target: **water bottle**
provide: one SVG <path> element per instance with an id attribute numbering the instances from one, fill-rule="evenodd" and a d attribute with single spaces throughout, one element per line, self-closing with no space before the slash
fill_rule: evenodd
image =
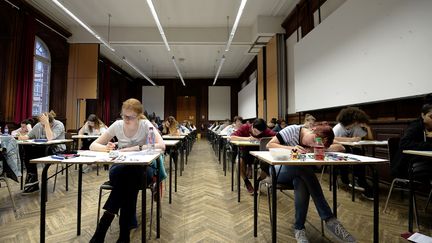
<path id="1" fill-rule="evenodd" d="M 153 127 L 149 127 L 149 133 L 147 137 L 148 152 L 152 153 L 153 152 L 155 151 L 155 136 L 154 129 Z"/>
<path id="2" fill-rule="evenodd" d="M 315 160 L 324 160 L 325 154 L 325 148 L 320 137 L 318 137 L 315 139 L 314 150 L 314 154 Z"/>
<path id="3" fill-rule="evenodd" d="M 7 135 L 5 136 L 9 135 L 9 132 L 7 124 L 4 129 L 4 135 Z"/>

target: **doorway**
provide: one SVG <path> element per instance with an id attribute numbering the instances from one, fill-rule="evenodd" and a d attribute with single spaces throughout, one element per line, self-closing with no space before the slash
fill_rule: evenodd
<path id="1" fill-rule="evenodd" d="M 177 99 L 177 111 L 176 118 L 179 123 L 183 122 L 183 121 L 187 120 L 191 122 L 195 125 L 196 125 L 196 97 L 194 96 L 178 96 Z"/>

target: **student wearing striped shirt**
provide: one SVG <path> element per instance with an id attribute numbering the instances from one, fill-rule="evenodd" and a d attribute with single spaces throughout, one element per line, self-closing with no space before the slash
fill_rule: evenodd
<path id="1" fill-rule="evenodd" d="M 281 166 L 275 166 L 276 171 L 280 171 L 277 179 L 280 184 L 292 184 L 294 187 L 295 203 L 295 216 L 294 231 L 297 242 L 305 243 L 308 242 L 305 231 L 305 224 L 310 198 L 312 198 L 321 219 L 325 221 L 327 228 L 336 238 L 345 242 L 356 242 L 355 238 L 350 234 L 334 216 L 323 194 L 321 186 L 313 170 L 313 166 Z M 311 128 L 307 128 L 302 125 L 294 125 L 288 126 L 282 130 L 267 144 L 267 148 L 277 148 L 296 149 L 301 153 L 312 152 L 316 136 L 320 137 L 328 151 L 343 151 L 343 147 L 338 144 L 333 144 L 334 134 L 332 128 L 325 123 L 318 124 Z"/>

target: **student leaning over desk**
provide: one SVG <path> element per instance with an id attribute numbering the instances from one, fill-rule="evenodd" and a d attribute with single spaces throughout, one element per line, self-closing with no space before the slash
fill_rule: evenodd
<path id="1" fill-rule="evenodd" d="M 311 166 L 282 166 L 277 179 L 278 183 L 287 184 L 291 184 L 294 186 L 295 204 L 295 221 L 294 226 L 296 242 L 303 243 L 308 242 L 304 226 L 308 210 L 310 196 L 312 198 L 321 219 L 325 220 L 327 228 L 333 235 L 344 242 L 356 242 L 355 238 L 350 234 L 334 216 L 323 194 L 321 186 Z M 318 124 L 312 128 L 307 128 L 300 125 L 294 125 L 288 126 L 279 132 L 267 145 L 268 148 L 276 148 L 297 149 L 300 153 L 312 152 L 316 137 L 321 137 L 324 144 L 328 151 L 343 151 L 343 147 L 333 143 L 334 135 L 331 127 L 325 124 Z M 279 171 L 280 166 L 275 166 L 276 171 Z"/>
<path id="2" fill-rule="evenodd" d="M 19 140 L 38 139 L 45 139 L 49 140 L 65 139 L 65 130 L 64 126 L 62 122 L 55 119 L 56 115 L 54 111 L 51 110 L 50 112 L 45 112 L 38 116 L 39 121 L 28 134 L 23 136 L 19 136 Z M 45 152 L 45 148 L 36 147 L 30 146 L 26 146 L 25 149 L 25 160 L 24 160 L 27 172 L 23 193 L 31 193 L 39 190 L 39 184 L 38 179 L 37 168 L 36 164 L 30 163 L 30 160 L 36 158 L 46 156 Z M 66 150 L 66 146 L 63 144 L 59 144 L 50 146 L 49 154 L 54 154 Z"/>
<path id="3" fill-rule="evenodd" d="M 113 187 L 108 199 L 104 206 L 105 211 L 90 242 L 103 242 L 107 231 L 115 215 L 120 211 L 119 226 L 120 224 L 120 234 L 118 242 L 129 242 L 130 229 L 137 227 L 136 212 L 136 206 L 138 191 L 143 185 L 143 175 L 147 172 L 147 184 L 151 183 L 152 178 L 154 175 L 154 170 L 149 166 L 144 169 L 144 167 L 128 165 L 113 165 L 110 169 L 109 175 L 110 183 Z M 156 130 L 151 123 L 143 114 L 143 108 L 139 100 L 133 99 L 129 99 L 123 102 L 121 116 L 123 120 L 118 120 L 111 125 L 108 130 L 91 144 L 90 150 L 97 151 L 109 151 L 115 149 L 115 144 L 109 141 L 115 136 L 118 140 L 118 146 L 121 151 L 140 151 L 147 148 L 146 141 L 149 131 L 151 127 Z M 165 146 L 162 138 L 158 132 L 154 131 L 155 139 L 155 148 L 165 150 Z"/>

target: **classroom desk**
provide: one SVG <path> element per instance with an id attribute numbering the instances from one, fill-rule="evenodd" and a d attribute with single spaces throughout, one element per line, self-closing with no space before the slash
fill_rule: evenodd
<path id="1" fill-rule="evenodd" d="M 414 198 L 413 191 L 414 191 L 413 186 L 412 180 L 410 180 L 410 186 L 409 199 L 410 197 L 409 204 L 409 209 L 408 230 L 409 232 L 413 232 L 413 196 Z M 402 151 L 405 155 L 406 154 L 421 156 L 428 157 L 432 157 L 432 151 L 428 151 L 410 150 L 404 150 Z"/>
<path id="2" fill-rule="evenodd" d="M 74 140 L 74 147 L 77 151 L 79 148 L 78 149 L 79 144 L 79 140 L 87 139 L 91 140 L 95 140 L 101 136 L 99 135 L 72 135 L 72 139 Z M 76 140 L 76 144 L 75 142 Z"/>
<path id="3" fill-rule="evenodd" d="M 178 147 L 182 145 L 181 144 L 180 140 L 164 140 L 164 143 L 167 149 L 165 150 L 169 150 L 169 159 L 170 163 L 169 174 L 169 204 L 171 204 L 172 200 L 172 169 L 173 161 L 175 166 L 175 170 L 174 174 L 175 180 L 174 185 L 175 183 L 175 192 L 177 192 L 177 172 L 178 152 Z"/>
<path id="4" fill-rule="evenodd" d="M 227 164 L 227 148 L 229 141 L 230 136 L 224 135 L 221 136 L 222 142 L 222 146 L 223 146 L 221 150 L 222 150 L 222 160 L 223 166 L 224 176 L 226 176 Z"/>
<path id="5" fill-rule="evenodd" d="M 240 187 L 241 189 L 240 182 L 240 156 L 240 148 L 244 147 L 251 147 L 260 149 L 259 148 L 260 144 L 258 140 L 258 142 L 252 141 L 254 142 L 249 141 L 237 140 L 230 140 L 230 145 L 231 143 L 233 148 L 232 167 L 231 187 L 232 191 L 233 191 L 234 179 L 234 168 L 235 160 L 237 156 L 239 157 L 239 161 L 237 171 L 237 184 L 238 198 L 238 202 L 240 202 Z"/>
<path id="6" fill-rule="evenodd" d="M 293 166 L 316 165 L 328 165 L 332 166 L 343 165 L 355 165 L 362 164 L 371 166 L 373 170 L 373 180 L 374 202 L 374 211 L 373 216 L 374 220 L 373 225 L 373 241 L 377 243 L 379 240 L 379 210 L 378 187 L 378 173 L 373 166 L 388 162 L 387 160 L 357 155 L 342 153 L 331 153 L 342 157 L 347 156 L 347 160 L 341 161 L 336 161 L 331 159 L 327 159 L 323 161 L 319 161 L 308 158 L 303 161 L 301 160 L 292 160 L 282 161 L 274 160 L 268 151 L 251 151 L 250 154 L 256 158 L 254 161 L 254 212 L 254 237 L 257 237 L 257 220 L 258 216 L 257 193 L 257 168 L 258 160 L 269 164 L 271 173 L 272 185 L 277 185 L 277 177 L 274 165 L 288 165 Z M 277 242 L 276 238 L 277 222 L 277 199 L 276 186 L 272 186 L 272 226 L 272 242 Z M 333 189 L 333 213 L 336 218 L 337 216 L 337 190 Z M 333 173 L 333 188 L 336 188 L 336 173 Z"/>
<path id="7" fill-rule="evenodd" d="M 364 155 L 364 147 L 368 147 L 366 146 L 372 147 L 372 157 L 375 157 L 375 147 L 380 146 L 388 146 L 388 141 L 386 140 L 382 141 L 372 140 L 360 140 L 362 141 L 354 142 L 337 142 L 340 144 L 348 146 L 357 147 L 361 147 L 363 153 Z"/>
<path id="8" fill-rule="evenodd" d="M 24 178 L 23 169 L 24 167 L 25 152 L 22 154 L 21 148 L 23 150 L 25 150 L 25 148 L 23 147 L 28 146 L 32 146 L 45 147 L 45 155 L 48 155 L 49 148 L 53 145 L 64 144 L 69 143 L 73 143 L 73 140 L 69 139 L 59 139 L 57 140 L 52 140 L 44 142 L 36 142 L 33 140 L 17 140 L 17 142 L 20 148 L 20 154 L 24 156 L 21 156 L 21 175 L 22 173 L 20 184 L 20 189 L 23 190 L 24 182 Z M 66 167 L 66 184 L 65 186 L 67 192 L 68 190 L 68 167 Z"/>
<path id="9" fill-rule="evenodd" d="M 147 166 L 154 160 L 160 157 L 162 153 L 157 153 L 150 155 L 144 155 L 144 153 L 136 152 L 119 152 L 119 155 L 123 155 L 127 158 L 122 161 L 115 160 L 116 158 L 112 159 L 108 157 L 108 153 L 104 152 L 84 151 L 79 151 L 80 156 L 74 158 L 61 160 L 53 158 L 49 156 L 31 160 L 31 163 L 43 164 L 44 166 L 42 173 L 41 188 L 41 195 L 40 197 L 41 201 L 40 224 L 40 241 L 41 243 L 45 242 L 45 225 L 47 193 L 47 183 L 48 179 L 47 174 L 49 167 L 53 164 L 79 164 L 78 184 L 77 207 L 77 235 L 80 235 L 81 229 L 81 206 L 82 184 L 82 164 L 106 164 L 110 165 L 115 164 L 122 164 L 142 166 Z M 143 188 L 142 197 L 142 242 L 146 242 L 146 191 L 147 185 Z M 160 199 L 157 202 L 157 214 L 156 218 L 157 224 L 157 238 L 160 238 Z M 160 181 L 157 180 L 156 188 L 160 188 Z M 157 190 L 156 194 L 159 199 L 159 190 Z M 146 181 L 146 173 L 144 173 L 144 181 Z M 159 169 L 159 163 L 157 163 L 157 172 Z"/>
<path id="10" fill-rule="evenodd" d="M 184 165 L 185 161 L 186 160 L 184 151 L 188 145 L 187 144 L 187 140 L 186 135 L 173 136 L 171 135 L 164 135 L 162 136 L 163 140 L 180 140 L 181 142 L 180 147 L 181 145 L 180 154 L 181 154 L 180 159 L 180 176 L 182 176 L 182 173 L 184 169 Z"/>

